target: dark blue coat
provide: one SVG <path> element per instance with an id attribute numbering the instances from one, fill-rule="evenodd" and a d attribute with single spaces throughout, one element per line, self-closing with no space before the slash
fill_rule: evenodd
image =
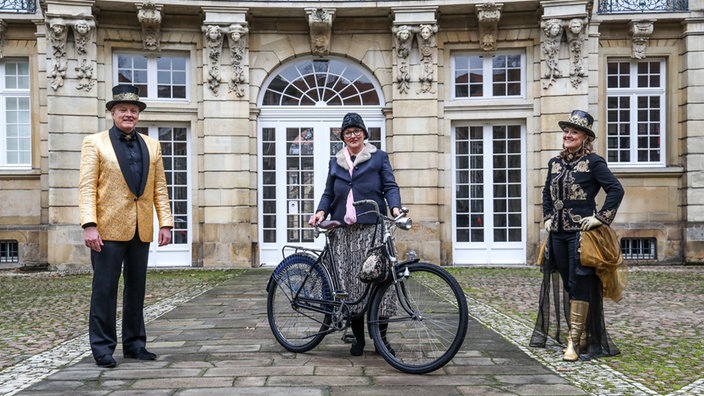
<path id="1" fill-rule="evenodd" d="M 543 220 L 552 219 L 551 231 L 581 231 L 580 221 L 585 217 L 594 216 L 604 224 L 611 225 L 624 196 L 624 191 L 622 185 L 609 169 L 606 162 L 601 156 L 592 153 L 581 157 L 571 162 L 567 162 L 559 157 L 552 158 L 548 164 L 548 171 L 543 193 Z M 597 210 L 596 201 L 597 195 L 602 188 L 606 194 L 603 206 Z"/>
<path id="2" fill-rule="evenodd" d="M 376 201 L 379 206 L 381 213 L 388 214 L 387 206 L 401 208 L 400 194 L 387 153 L 378 149 L 372 145 L 366 142 L 364 151 L 354 161 L 355 168 L 351 177 L 342 152 L 338 152 L 335 158 L 330 159 L 329 170 L 325 189 L 318 206 L 317 211 L 322 211 L 331 215 L 331 219 L 344 223 L 345 218 L 347 197 L 351 187 L 355 201 L 370 199 Z M 370 224 L 375 223 L 376 217 L 372 214 L 360 215 L 361 213 L 374 209 L 366 205 L 357 207 L 357 223 Z"/>

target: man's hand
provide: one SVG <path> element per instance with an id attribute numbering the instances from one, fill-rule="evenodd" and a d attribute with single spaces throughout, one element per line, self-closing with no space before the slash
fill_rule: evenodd
<path id="1" fill-rule="evenodd" d="M 98 228 L 94 226 L 84 228 L 84 241 L 86 246 L 93 250 L 97 252 L 101 252 L 102 246 L 104 245 L 100 235 L 97 229 Z"/>
<path id="2" fill-rule="evenodd" d="M 549 234 L 551 231 L 551 229 L 552 219 L 546 219 L 544 223 L 544 228 Z"/>
<path id="3" fill-rule="evenodd" d="M 158 246 L 163 246 L 168 245 L 171 241 L 171 229 L 167 227 L 163 227 L 159 229 L 158 240 Z"/>
<path id="4" fill-rule="evenodd" d="M 582 231 L 586 231 L 595 228 L 602 225 L 603 223 L 595 217 L 594 216 L 590 216 L 585 218 L 583 218 L 580 222 Z"/>

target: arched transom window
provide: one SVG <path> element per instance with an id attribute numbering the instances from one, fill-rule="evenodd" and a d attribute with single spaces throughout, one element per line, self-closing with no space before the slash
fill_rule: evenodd
<path id="1" fill-rule="evenodd" d="M 282 69 L 271 81 L 266 88 L 262 104 L 264 106 L 378 106 L 380 102 L 379 95 L 370 77 L 365 74 L 358 68 L 334 59 L 308 59 L 293 63 Z"/>

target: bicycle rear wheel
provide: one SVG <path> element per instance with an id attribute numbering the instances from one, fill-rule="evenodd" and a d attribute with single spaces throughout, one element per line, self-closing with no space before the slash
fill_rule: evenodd
<path id="1" fill-rule="evenodd" d="M 278 342 L 289 351 L 299 353 L 305 352 L 317 346 L 324 338 L 331 322 L 331 306 L 324 302 L 331 299 L 331 284 L 329 276 L 321 265 L 316 265 L 316 259 L 306 254 L 296 253 L 285 258 L 275 270 L 268 285 L 267 316 L 271 330 Z"/>
<path id="2" fill-rule="evenodd" d="M 468 324 L 468 309 L 464 292 L 452 275 L 440 267 L 429 263 L 415 263 L 407 265 L 409 276 L 399 276 L 400 297 L 392 280 L 382 284 L 374 295 L 368 316 L 370 333 L 377 350 L 390 365 L 403 372 L 414 374 L 421 374 L 434 371 L 448 363 L 460 349 L 466 335 Z"/>

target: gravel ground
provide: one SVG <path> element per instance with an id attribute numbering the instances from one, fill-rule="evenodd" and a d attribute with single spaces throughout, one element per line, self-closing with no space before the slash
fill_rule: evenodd
<path id="1" fill-rule="evenodd" d="M 619 303 L 605 301 L 607 329 L 623 353 L 618 356 L 601 360 L 608 365 L 652 389 L 664 394 L 675 391 L 701 378 L 704 370 L 704 266 L 681 267 L 630 267 L 629 272 L 629 283 L 623 298 Z M 38 273 L 21 274 L 6 271 L 0 273 L 0 370 L 57 345 L 63 341 L 86 333 L 91 277 L 90 273 L 78 274 Z M 519 268 L 454 268 L 450 269 L 466 290 L 467 294 L 532 327 L 535 317 L 541 274 L 536 267 Z M 189 269 L 185 270 L 149 270 L 146 304 L 150 304 L 189 288 L 204 285 L 215 285 L 238 274 L 238 270 L 216 270 Z"/>
<path id="2" fill-rule="evenodd" d="M 628 271 L 628 284 L 622 300 L 618 302 L 605 300 L 605 320 L 609 333 L 622 352 L 619 356 L 601 359 L 605 364 L 663 394 L 675 391 L 703 377 L 704 365 L 704 266 L 679 266 L 675 267 L 631 267 Z M 514 269 L 486 269 L 452 270 L 469 295 L 492 306 L 517 320 L 533 325 L 537 311 L 537 301 L 542 275 L 537 267 Z"/>

